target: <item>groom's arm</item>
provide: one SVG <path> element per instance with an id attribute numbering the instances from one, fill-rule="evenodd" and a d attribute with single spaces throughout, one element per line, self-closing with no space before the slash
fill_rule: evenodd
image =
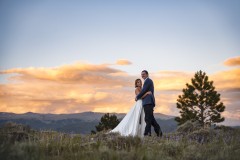
<path id="1" fill-rule="evenodd" d="M 136 96 L 136 100 L 141 99 L 142 96 L 148 91 L 149 91 L 150 85 L 150 81 L 146 81 L 144 84 L 143 88 L 140 93 Z"/>

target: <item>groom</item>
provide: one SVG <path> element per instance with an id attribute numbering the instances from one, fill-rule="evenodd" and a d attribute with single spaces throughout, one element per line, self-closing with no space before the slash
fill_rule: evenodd
<path id="1" fill-rule="evenodd" d="M 156 121 L 153 114 L 153 109 L 155 106 L 154 90 L 154 86 L 153 82 L 148 76 L 148 71 L 144 70 L 141 73 L 141 75 L 144 80 L 144 84 L 142 89 L 141 92 L 137 95 L 135 100 L 141 99 L 141 98 L 146 92 L 151 91 L 152 93 L 153 94 L 148 94 L 142 101 L 143 109 L 144 107 L 145 117 L 146 127 L 145 129 L 144 136 L 151 136 L 151 125 L 153 125 L 155 131 L 158 137 L 163 135 L 160 127 L 158 123 Z"/>

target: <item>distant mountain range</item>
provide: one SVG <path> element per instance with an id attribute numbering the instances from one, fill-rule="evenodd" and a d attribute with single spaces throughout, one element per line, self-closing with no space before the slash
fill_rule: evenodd
<path id="1" fill-rule="evenodd" d="M 23 114 L 19 114 L 4 112 L 0 112 L 0 126 L 4 125 L 7 122 L 13 122 L 28 125 L 32 128 L 39 130 L 52 130 L 69 133 L 75 133 L 86 134 L 91 133 L 91 130 L 95 130 L 95 127 L 99 122 L 101 118 L 105 113 L 93 112 L 74 113 L 72 114 L 45 114 L 29 112 Z M 155 117 L 164 132 L 171 132 L 175 130 L 177 126 L 177 124 L 174 120 L 174 116 L 165 115 L 160 113 L 154 113 Z M 126 114 L 122 113 L 110 113 L 111 115 L 114 114 L 121 120 Z"/>
<path id="2" fill-rule="evenodd" d="M 100 118 L 106 113 L 96 112 L 84 112 L 80 113 L 64 114 L 46 114 L 29 112 L 21 114 L 19 114 L 8 112 L 0 112 L 0 120 L 5 119 L 32 119 L 45 120 L 54 120 L 73 119 L 80 119 L 86 121 L 100 120 Z M 175 117 L 173 116 L 167 115 L 159 113 L 154 113 L 155 118 L 158 119 L 158 118 L 163 119 L 170 119 Z M 123 113 L 110 113 L 111 115 L 114 114 L 120 119 L 121 119 L 127 114 Z"/>
<path id="3" fill-rule="evenodd" d="M 28 125 L 32 128 L 38 130 L 51 130 L 63 132 L 68 133 L 72 133 L 87 134 L 91 133 L 91 130 L 95 130 L 95 127 L 99 122 L 101 118 L 105 113 L 95 112 L 87 112 L 68 114 L 46 114 L 29 112 L 21 114 L 12 113 L 4 112 L 0 112 L 0 127 L 6 123 L 7 122 L 13 122 Z M 157 121 L 161 127 L 163 132 L 166 133 L 175 131 L 177 128 L 177 124 L 175 120 L 174 121 L 174 116 L 167 115 L 159 113 L 154 113 L 154 115 Z M 225 125 L 229 125 L 237 127 L 239 127 L 238 122 L 237 124 L 238 121 L 230 119 L 225 119 L 227 120 L 221 124 Z M 110 115 L 115 114 L 119 120 L 123 120 L 121 119 L 127 114 L 121 113 L 109 113 L 112 114 Z"/>
<path id="4" fill-rule="evenodd" d="M 37 113 L 29 112 L 21 114 L 10 113 L 4 112 L 0 112 L 0 120 L 3 119 L 35 119 L 43 121 L 56 120 L 54 121 L 69 119 L 76 119 L 80 120 L 89 121 L 99 120 L 104 114 L 105 113 L 85 112 L 81 113 L 63 114 L 47 114 Z M 118 118 L 120 118 L 125 115 L 123 114 L 118 114 Z"/>

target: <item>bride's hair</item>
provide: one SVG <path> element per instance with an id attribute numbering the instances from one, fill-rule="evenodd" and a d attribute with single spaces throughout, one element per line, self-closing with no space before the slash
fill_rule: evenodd
<path id="1" fill-rule="evenodd" d="M 138 81 L 142 82 L 141 79 L 136 79 L 135 82 L 135 88 L 138 87 L 137 84 Z"/>

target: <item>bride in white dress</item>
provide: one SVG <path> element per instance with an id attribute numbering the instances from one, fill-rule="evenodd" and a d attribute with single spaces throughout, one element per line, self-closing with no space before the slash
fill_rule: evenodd
<path id="1" fill-rule="evenodd" d="M 135 136 L 144 137 L 144 132 L 146 124 L 144 118 L 145 118 L 145 114 L 142 105 L 142 101 L 143 100 L 139 99 L 130 110 L 118 125 L 112 130 L 109 132 L 117 132 L 121 134 L 119 135 L 126 136 Z M 135 93 L 137 96 L 140 92 L 142 88 L 142 82 L 140 79 L 136 79 L 135 82 Z M 149 94 L 153 94 L 149 91 L 141 97 L 142 99 Z"/>

